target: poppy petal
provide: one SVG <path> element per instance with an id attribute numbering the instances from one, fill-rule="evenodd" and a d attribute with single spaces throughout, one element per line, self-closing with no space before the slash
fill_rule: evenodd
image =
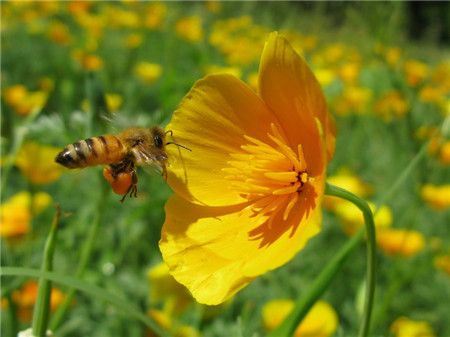
<path id="1" fill-rule="evenodd" d="M 191 149 L 191 153 L 179 147 L 168 145 L 167 152 L 169 157 L 168 176 L 168 182 L 173 190 L 193 202 L 213 206 L 232 205 L 247 201 L 231 189 L 229 181 L 225 178 L 227 174 L 223 169 L 230 165 L 226 164 L 231 160 L 230 153 L 240 152 L 241 145 L 248 143 L 244 135 L 267 141 L 271 123 L 278 125 L 273 114 L 269 111 L 261 100 L 248 86 L 238 79 L 230 75 L 224 74 L 217 74 L 208 76 L 196 82 L 188 94 L 184 97 L 166 130 L 173 130 L 173 135 L 168 137 L 168 141 L 176 142 Z"/>
<path id="2" fill-rule="evenodd" d="M 321 215 L 319 204 L 321 195 L 314 190 L 322 190 L 322 186 L 312 187 L 308 190 L 304 190 L 286 219 L 283 219 L 283 212 L 278 213 L 271 222 L 270 215 L 256 215 L 251 203 L 227 207 L 210 207 L 193 204 L 175 193 L 166 204 L 166 220 L 163 227 L 160 248 L 164 259 L 176 280 L 186 286 L 199 303 L 216 304 L 223 302 L 260 275 L 284 264 L 303 248 L 308 240 L 320 231 Z"/>
<path id="3" fill-rule="evenodd" d="M 313 73 L 308 66 L 305 60 L 296 53 L 287 40 L 276 32 L 272 32 L 266 44 L 260 62 L 258 93 L 270 109 L 275 112 L 289 139 L 291 147 L 295 148 L 298 144 L 302 144 L 309 167 L 315 167 L 314 159 L 316 158 L 314 153 L 317 143 L 316 123 L 313 119 L 318 118 L 323 128 L 329 162 L 334 154 L 336 135 L 335 121 L 328 110 L 325 98 L 320 86 Z"/>

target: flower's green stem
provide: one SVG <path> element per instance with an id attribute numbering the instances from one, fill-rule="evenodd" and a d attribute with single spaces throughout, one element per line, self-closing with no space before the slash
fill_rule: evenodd
<path id="1" fill-rule="evenodd" d="M 297 327 L 312 306 L 329 286 L 339 271 L 346 260 L 362 241 L 364 237 L 365 231 L 363 227 L 359 232 L 350 239 L 325 267 L 316 279 L 308 291 L 298 298 L 292 311 L 282 323 L 282 324 L 268 334 L 269 337 L 285 337 L 293 335 Z M 371 227 L 367 231 L 370 243 L 368 247 L 369 254 L 368 259 L 366 297 L 364 314 L 360 330 L 359 336 L 366 336 L 368 335 L 375 285 L 375 232 L 372 212 L 366 202 L 358 197 L 347 191 L 327 183 L 326 194 L 343 198 L 352 202 L 363 211 L 367 227 Z"/>
<path id="2" fill-rule="evenodd" d="M 366 227 L 365 227 L 367 235 L 367 268 L 366 291 L 363 315 L 358 337 L 368 336 L 370 325 L 371 314 L 372 312 L 375 289 L 376 273 L 376 235 L 373 214 L 368 204 L 364 200 L 348 191 L 334 185 L 327 183 L 325 194 L 342 198 L 351 202 L 355 205 L 362 211 L 364 218 Z"/>

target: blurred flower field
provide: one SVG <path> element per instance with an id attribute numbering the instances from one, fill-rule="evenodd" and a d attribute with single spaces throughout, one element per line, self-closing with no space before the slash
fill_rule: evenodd
<path id="1" fill-rule="evenodd" d="M 305 58 L 321 85 L 337 125 L 336 153 L 328 166 L 328 182 L 344 188 L 367 200 L 375 215 L 378 255 L 376 287 L 371 336 L 450 336 L 447 307 L 450 302 L 450 54 L 449 41 L 438 37 L 439 25 L 426 27 L 420 40 L 408 36 L 408 2 L 364 3 L 227 2 L 67 1 L 1 1 L 1 266 L 41 269 L 45 244 L 58 203 L 61 211 L 53 268 L 56 273 L 82 280 L 93 287 L 76 291 L 65 283 L 52 282 L 49 328 L 58 336 L 156 336 L 162 330 L 169 336 L 262 336 L 278 326 L 327 263 L 364 224 L 360 211 L 350 203 L 330 196 L 324 196 L 322 229 L 293 260 L 280 268 L 264 274 L 223 304 L 212 306 L 197 304 L 187 290 L 172 278 L 158 248 L 165 216 L 164 205 L 173 192 L 158 171 L 138 169 L 138 197 L 122 202 L 102 176 L 102 166 L 70 171 L 53 162 L 62 147 L 82 139 L 118 131 L 131 126 L 167 125 L 179 103 L 196 81 L 208 74 L 223 73 L 235 75 L 256 91 L 258 87 L 258 64 L 269 33 L 275 30 L 287 38 L 297 53 Z M 364 245 L 360 245 L 342 267 L 334 281 L 297 329 L 294 336 L 357 336 L 363 302 L 366 264 Z M 14 336 L 30 327 L 38 289 L 36 277 L 1 275 L 1 335 Z M 130 305 L 156 323 L 158 332 L 144 326 L 137 315 L 128 309 Z M 105 299 L 95 286 L 121 299 Z M 432 9 L 421 7 L 430 15 L 440 14 Z"/>

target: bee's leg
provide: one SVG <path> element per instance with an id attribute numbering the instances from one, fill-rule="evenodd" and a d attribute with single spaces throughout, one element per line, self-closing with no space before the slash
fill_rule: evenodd
<path id="1" fill-rule="evenodd" d="M 137 197 L 137 185 L 138 179 L 136 171 L 134 167 L 133 167 L 130 172 L 132 177 L 132 184 L 130 187 L 130 198 L 134 196 L 135 197 Z"/>
<path id="2" fill-rule="evenodd" d="M 129 195 L 130 198 L 135 197 L 137 197 L 137 185 L 138 179 L 135 167 L 133 163 L 131 163 L 127 168 L 126 170 L 125 170 L 121 172 L 125 172 L 130 175 L 132 180 L 130 185 L 127 191 L 124 195 L 120 201 L 123 202 L 128 195 Z"/>

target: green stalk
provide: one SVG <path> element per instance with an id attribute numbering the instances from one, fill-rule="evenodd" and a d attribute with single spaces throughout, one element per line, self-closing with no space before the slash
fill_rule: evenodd
<path id="1" fill-rule="evenodd" d="M 293 309 L 280 326 L 270 332 L 267 337 L 285 337 L 293 335 L 298 325 L 306 315 L 312 306 L 320 297 L 329 286 L 339 271 L 346 260 L 361 242 L 364 236 L 365 230 L 363 227 L 357 234 L 353 236 L 325 267 L 316 279 L 308 291 L 297 299 Z M 363 317 L 359 334 L 360 337 L 368 335 L 375 285 L 375 247 L 375 232 L 372 212 L 366 202 L 352 193 L 335 186 L 327 183 L 325 194 L 340 197 L 353 203 L 363 212 L 366 223 L 368 236 L 368 257 L 367 278 L 366 297 Z"/>
<path id="2" fill-rule="evenodd" d="M 45 278 L 40 278 L 36 302 L 34 307 L 32 325 L 33 336 L 40 337 L 44 337 L 46 334 L 50 309 L 51 294 L 52 286 L 51 281 Z M 56 243 L 57 234 L 60 211 L 58 205 L 57 210 L 52 223 L 49 236 L 46 243 L 44 251 L 44 258 L 41 270 L 44 271 L 52 271 L 53 267 L 53 259 Z"/>
<path id="3" fill-rule="evenodd" d="M 376 283 L 376 234 L 373 214 L 368 204 L 364 200 L 350 192 L 334 185 L 327 183 L 325 195 L 327 195 L 339 197 L 347 200 L 351 202 L 360 209 L 363 214 L 365 223 L 365 228 L 367 235 L 367 264 L 366 289 L 364 308 L 361 324 L 358 337 L 368 336 L 370 325 L 370 321 L 373 307 L 373 303 Z"/>

